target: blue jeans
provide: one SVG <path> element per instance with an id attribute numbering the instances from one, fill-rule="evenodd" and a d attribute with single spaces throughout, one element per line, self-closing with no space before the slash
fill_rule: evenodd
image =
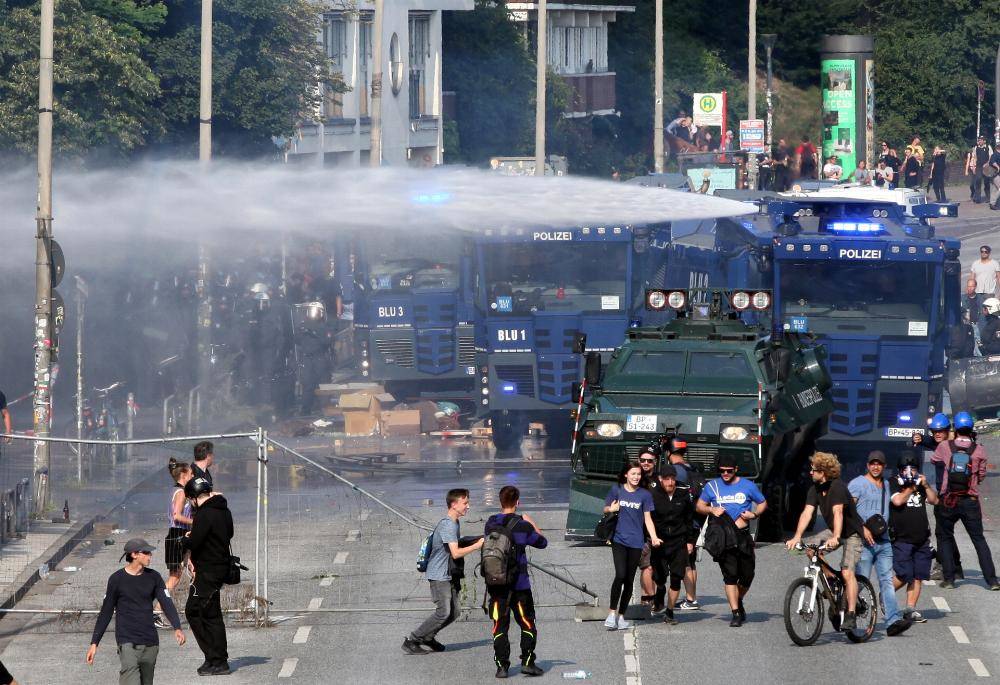
<path id="1" fill-rule="evenodd" d="M 879 593 L 885 610 L 886 626 L 891 625 L 902 618 L 897 602 L 893 582 L 894 571 L 893 566 L 892 544 L 887 540 L 883 542 L 878 541 L 872 546 L 865 544 L 862 550 L 860 558 L 856 566 L 856 572 L 858 576 L 869 577 L 874 565 L 878 578 Z"/>

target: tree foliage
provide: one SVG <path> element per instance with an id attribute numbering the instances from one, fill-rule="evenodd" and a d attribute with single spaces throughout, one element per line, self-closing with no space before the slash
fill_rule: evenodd
<path id="1" fill-rule="evenodd" d="M 124 154 L 144 144 L 162 131 L 162 119 L 153 105 L 160 92 L 157 78 L 141 57 L 139 41 L 125 32 L 120 32 L 106 19 L 83 9 L 79 0 L 60 0 L 56 5 L 54 37 L 54 149 L 64 155 L 79 157 L 95 151 L 114 156 Z M 37 3 L 0 11 L 0 146 L 27 154 L 33 152 L 37 140 L 39 51 L 39 10 Z"/>

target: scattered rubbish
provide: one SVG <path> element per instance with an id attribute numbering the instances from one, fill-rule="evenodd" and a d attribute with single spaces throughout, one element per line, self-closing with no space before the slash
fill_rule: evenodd
<path id="1" fill-rule="evenodd" d="M 44 563 L 39 566 L 38 571 L 39 578 L 44 579 L 49 575 L 49 567 L 47 563 Z"/>
<path id="2" fill-rule="evenodd" d="M 113 546 L 115 545 L 115 541 L 110 538 L 108 538 L 103 541 L 104 546 Z"/>
<path id="3" fill-rule="evenodd" d="M 333 425 L 333 422 L 328 420 L 322 419 L 318 419 L 311 424 L 318 428 L 325 428 Z"/>
<path id="4" fill-rule="evenodd" d="M 433 506 L 434 502 L 433 499 L 427 498 L 423 500 L 424 507 L 425 506 Z"/>
<path id="5" fill-rule="evenodd" d="M 581 669 L 581 670 L 570 672 L 563 672 L 561 676 L 565 679 L 576 679 L 580 680 L 584 679 L 588 679 L 591 677 L 591 673 L 585 671 Z"/>
<path id="6" fill-rule="evenodd" d="M 111 530 L 111 534 L 115 535 L 128 533 L 130 531 L 127 529 L 120 529 L 116 528 L 116 529 Z"/>
<path id="7" fill-rule="evenodd" d="M 60 569 L 59 568 L 60 571 L 69 572 L 74 572 L 80 569 L 77 568 L 79 567 L 73 566 L 68 566 Z"/>

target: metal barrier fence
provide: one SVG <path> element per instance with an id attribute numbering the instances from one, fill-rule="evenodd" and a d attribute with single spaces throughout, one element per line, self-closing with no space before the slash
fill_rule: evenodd
<path id="1" fill-rule="evenodd" d="M 308 448 L 273 439 L 261 429 L 246 432 L 110 441 L 83 441 L 92 445 L 127 446 L 135 455 L 115 468 L 108 462 L 88 466 L 81 494 L 96 492 L 109 471 L 136 471 L 131 479 L 112 478 L 117 498 L 129 491 L 126 502 L 111 517 L 120 527 L 113 532 L 116 547 L 131 537 L 156 535 L 166 530 L 166 509 L 172 489 L 165 467 L 169 456 L 189 462 L 191 446 L 202 440 L 214 441 L 213 481 L 227 499 L 236 524 L 232 550 L 252 567 L 243 585 L 226 591 L 225 609 L 259 626 L 269 624 L 272 611 L 287 614 L 427 611 L 426 585 L 414 570 L 414 555 L 433 523 L 394 501 L 384 482 L 364 488 L 356 480 L 373 471 L 371 466 L 352 467 L 328 458 L 334 452 L 329 443 Z M 109 566 L 100 572 L 89 573 L 59 587 L 29 607 L 21 606 L 7 612 L 57 613 L 80 616 L 98 612 Z M 531 562 L 541 606 L 576 606 L 583 598 L 596 605 L 598 596 L 561 569 Z M 475 605 L 484 588 L 469 567 L 463 591 L 463 606 Z M 55 464 L 63 446 L 78 441 L 50 437 Z M 73 469 L 56 468 L 54 496 Z M 26 478 L 19 483 L 21 497 L 31 489 Z M 30 448 L 35 438 L 13 436 Z M 317 588 L 321 588 L 328 604 L 317 601 Z M 4 499 L 0 496 L 0 523 L 4 522 Z M 98 553 L 98 542 L 92 542 L 90 552 Z M 180 597 L 186 578 L 174 592 Z"/>

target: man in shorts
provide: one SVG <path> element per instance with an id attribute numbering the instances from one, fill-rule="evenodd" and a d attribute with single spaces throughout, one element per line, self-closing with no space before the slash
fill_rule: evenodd
<path id="1" fill-rule="evenodd" d="M 642 606 L 651 606 L 652 613 L 659 613 L 662 609 L 662 603 L 655 603 L 656 585 L 654 578 L 654 571 L 651 559 L 651 547 L 647 539 L 642 550 L 639 562 L 641 595 Z M 655 440 L 646 446 L 637 459 L 642 473 L 644 486 L 652 493 L 656 493 L 660 485 L 657 473 L 662 453 L 659 442 Z"/>
<path id="2" fill-rule="evenodd" d="M 818 507 L 829 530 L 810 537 L 808 544 L 824 544 L 830 551 L 843 546 L 841 569 L 845 584 L 847 603 L 847 611 L 841 626 L 844 631 L 856 629 L 855 611 L 858 597 L 858 582 L 854 571 L 863 547 L 862 532 L 863 523 L 856 511 L 852 497 L 846 485 L 840 478 L 841 466 L 836 455 L 817 451 L 812 457 L 810 471 L 813 483 L 806 497 L 806 504 L 799 520 L 794 536 L 786 542 L 786 547 L 791 550 L 802 542 L 802 536 Z"/>
<path id="3" fill-rule="evenodd" d="M 925 504 L 938 505 L 938 495 L 920 472 L 918 457 L 908 453 L 900 459 L 897 477 L 890 482 L 891 490 L 890 527 L 895 533 L 892 541 L 893 551 L 894 584 L 896 591 L 906 585 L 906 606 L 902 614 L 917 623 L 923 623 L 927 620 L 916 609 L 923 581 L 929 580 L 933 553 L 930 542 L 930 529 Z"/>

